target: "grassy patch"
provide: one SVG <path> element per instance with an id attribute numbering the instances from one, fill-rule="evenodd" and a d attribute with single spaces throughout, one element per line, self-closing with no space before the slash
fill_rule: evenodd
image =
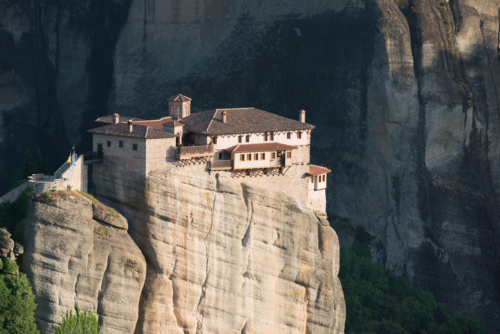
<path id="1" fill-rule="evenodd" d="M 109 234 L 109 230 L 108 228 L 104 226 L 100 226 L 97 230 L 97 234 L 102 237 L 107 237 L 111 234 Z"/>
<path id="2" fill-rule="evenodd" d="M 118 218 L 118 214 L 116 210 L 112 208 L 108 207 L 108 210 L 109 214 L 115 218 Z"/>
<path id="3" fill-rule="evenodd" d="M 94 203 L 99 203 L 99 202 L 92 194 L 84 193 L 86 192 L 77 191 L 77 193 L 86 198 L 90 200 Z"/>

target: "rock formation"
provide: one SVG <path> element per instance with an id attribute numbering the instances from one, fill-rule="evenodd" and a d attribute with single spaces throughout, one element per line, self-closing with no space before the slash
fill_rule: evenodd
<path id="1" fill-rule="evenodd" d="M 12 260 L 15 260 L 17 256 L 24 254 L 24 248 L 13 240 L 11 238 L 11 233 L 4 229 L 0 229 L 0 259 L 8 257 Z"/>
<path id="2" fill-rule="evenodd" d="M 193 112 L 215 107 L 253 106 L 293 118 L 301 107 L 308 111 L 307 122 L 317 125 L 311 145 L 312 162 L 332 169 L 327 196 L 330 210 L 365 228 L 374 236 L 373 247 L 377 261 L 412 280 L 413 284 L 433 291 L 439 301 L 447 302 L 453 315 L 472 316 L 493 332 L 500 332 L 500 301 L 499 278 L 500 231 L 499 214 L 500 171 L 499 42 L 499 0 L 358 0 L 264 1 L 248 0 L 206 1 L 130 0 L 114 1 L 65 1 L 53 2 L 4 1 L 0 3 L 0 185 L 0 191 L 6 192 L 11 176 L 26 147 L 51 152 L 52 169 L 66 159 L 70 141 L 80 145 L 81 151 L 91 147 L 86 132 L 96 117 L 113 112 L 154 118 L 165 114 L 168 96 L 180 92 L 193 98 Z"/>
<path id="3" fill-rule="evenodd" d="M 92 311 L 99 319 L 99 333 L 133 333 L 138 318 L 139 302 L 146 275 L 146 263 L 143 255 L 126 231 L 126 221 L 122 216 L 99 203 L 95 203 L 75 192 L 57 192 L 38 195 L 32 198 L 29 220 L 25 234 L 26 250 L 23 260 L 24 269 L 33 287 L 37 305 L 35 313 L 37 324 L 42 333 L 53 333 L 55 325 L 61 323 L 63 314 L 77 306 L 84 311 Z"/>
<path id="4" fill-rule="evenodd" d="M 232 180 L 220 180 L 206 174 L 175 167 L 165 170 L 153 172 L 145 180 L 137 174 L 123 169 L 120 160 L 107 159 L 105 163 L 94 167 L 94 178 L 100 199 L 116 208 L 128 218 L 130 233 L 144 254 L 148 265 L 146 282 L 142 293 L 139 319 L 135 333 L 306 333 L 343 333 L 346 312 L 341 285 L 337 277 L 339 266 L 339 250 L 338 239 L 323 213 L 313 213 L 285 194 L 252 187 Z"/>

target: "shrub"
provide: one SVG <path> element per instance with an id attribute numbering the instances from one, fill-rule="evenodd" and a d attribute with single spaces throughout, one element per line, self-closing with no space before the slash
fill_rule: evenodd
<path id="1" fill-rule="evenodd" d="M 34 316 L 34 311 L 36 307 L 34 295 L 32 291 L 31 286 L 25 274 L 18 275 L 0 275 L 0 333 L 5 334 L 16 334 L 20 333 L 27 334 L 32 334 L 39 333 L 36 327 Z"/>
<path id="2" fill-rule="evenodd" d="M 2 273 L 5 274 L 16 274 L 19 269 L 19 268 L 15 261 L 10 259 L 10 258 L 7 257 L 2 259 L 3 266 Z"/>
<path id="3" fill-rule="evenodd" d="M 112 217 L 113 216 L 114 218 L 118 218 L 118 214 L 116 210 L 112 208 L 108 208 L 108 210 Z"/>
<path id="4" fill-rule="evenodd" d="M 100 226 L 97 230 L 97 234 L 100 236 L 104 237 L 105 236 L 109 236 L 109 232 L 108 228 L 104 226 Z"/>
<path id="5" fill-rule="evenodd" d="M 98 334 L 98 324 L 96 316 L 90 311 L 81 313 L 79 308 L 75 306 L 76 313 L 77 314 L 73 315 L 72 310 L 66 312 L 66 316 L 63 319 L 62 324 L 56 327 L 56 334 Z"/>

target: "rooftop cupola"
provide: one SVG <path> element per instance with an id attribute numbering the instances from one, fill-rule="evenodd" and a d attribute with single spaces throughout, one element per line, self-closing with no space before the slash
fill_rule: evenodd
<path id="1" fill-rule="evenodd" d="M 303 109 L 302 108 L 299 112 L 299 121 L 303 123 L 305 123 L 305 119 L 306 111 Z"/>
<path id="2" fill-rule="evenodd" d="M 168 100 L 169 106 L 169 115 L 174 119 L 181 119 L 190 115 L 191 98 L 185 96 L 180 94 L 178 94 L 178 95 L 170 97 Z"/>

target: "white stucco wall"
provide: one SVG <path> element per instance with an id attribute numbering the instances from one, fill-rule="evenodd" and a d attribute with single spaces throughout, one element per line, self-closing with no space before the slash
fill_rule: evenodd
<path id="1" fill-rule="evenodd" d="M 217 136 L 216 150 L 223 150 L 236 145 L 268 143 L 276 142 L 294 146 L 308 145 L 310 142 L 310 131 L 302 131 L 301 139 L 298 139 L 297 131 L 291 131 L 291 138 L 287 140 L 287 133 L 285 132 L 274 133 L 274 140 L 270 141 L 270 136 L 268 136 L 268 141 L 263 140 L 265 139 L 264 133 L 254 133 L 250 134 L 250 141 L 246 143 L 246 135 L 248 134 L 243 134 L 242 143 L 238 143 L 238 135 L 231 135 Z"/>

